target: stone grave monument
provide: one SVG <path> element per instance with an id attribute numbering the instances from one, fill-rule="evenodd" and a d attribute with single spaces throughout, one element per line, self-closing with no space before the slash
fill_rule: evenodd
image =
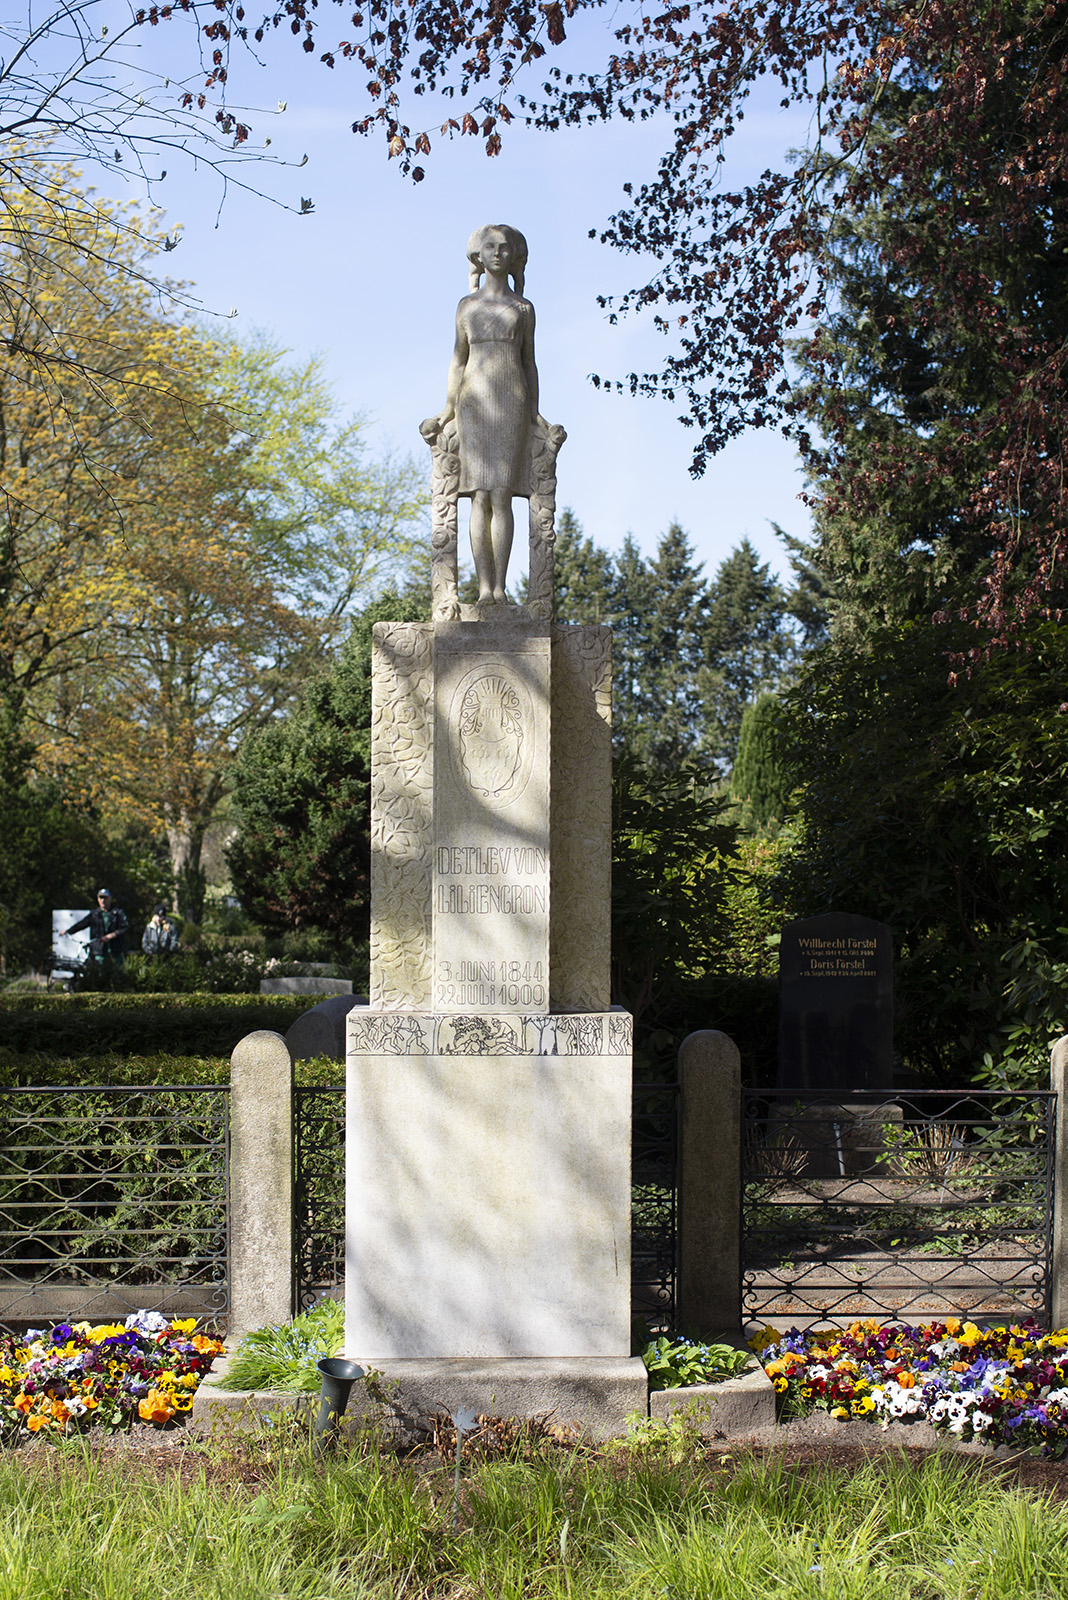
<path id="1" fill-rule="evenodd" d="M 519 1372 L 527 1409 L 556 1405 L 569 1370 L 602 1387 L 621 1380 L 630 1407 L 645 1375 L 630 1353 L 631 1018 L 610 1006 L 610 629 L 554 625 L 552 560 L 556 456 L 567 435 L 539 414 L 533 308 L 523 295 L 526 242 L 512 227 L 493 225 L 474 233 L 468 247 L 471 291 L 459 304 L 445 407 L 420 428 L 431 449 L 433 622 L 375 625 L 372 696 L 372 914 L 370 1004 L 348 1016 L 346 1156 L 346 1353 L 442 1400 L 452 1378 L 504 1407 Z M 526 604 L 512 604 L 505 591 L 515 500 L 529 500 L 530 573 Z M 471 500 L 471 547 L 480 590 L 477 605 L 461 605 L 457 587 L 457 512 L 460 499 Z"/>
<path id="2" fill-rule="evenodd" d="M 861 1090 L 889 1093 L 893 1090 L 893 943 L 888 926 L 860 915 L 830 913 L 785 924 L 781 935 L 779 981 L 779 1046 L 777 1090 L 786 1097 L 792 1090 L 817 1092 L 820 1101 L 805 1103 L 802 1115 L 784 1100 L 772 1115 L 781 1126 L 792 1125 L 798 1140 L 813 1147 L 807 1175 L 844 1176 L 874 1169 L 883 1148 L 882 1128 L 889 1121 L 901 1121 L 900 1108 L 873 1108 L 849 1097 Z"/>

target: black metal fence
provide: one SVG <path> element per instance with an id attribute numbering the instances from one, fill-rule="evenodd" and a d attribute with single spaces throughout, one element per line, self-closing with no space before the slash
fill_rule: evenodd
<path id="1" fill-rule="evenodd" d="M 345 1114 L 344 1087 L 296 1088 L 294 1096 L 294 1140 L 295 1154 L 294 1223 L 297 1307 L 306 1310 L 321 1294 L 336 1292 L 344 1280 L 344 1156 Z M 635 1085 L 633 1118 L 632 1309 L 656 1332 L 674 1324 L 676 1264 L 676 1085 Z"/>
<path id="2" fill-rule="evenodd" d="M 633 1095 L 632 1168 L 632 1312 L 656 1334 L 674 1327 L 677 1277 L 677 1110 L 678 1088 L 677 1084 L 635 1085 Z"/>
<path id="3" fill-rule="evenodd" d="M 854 1095 L 844 1104 L 813 1095 L 745 1094 L 743 1126 L 743 1318 L 785 1325 L 861 1316 L 884 1320 L 954 1311 L 979 1317 L 1049 1316 L 1054 1095 L 920 1091 L 890 1096 Z M 229 1091 L 226 1087 L 165 1086 L 149 1088 L 33 1087 L 0 1091 L 0 1325 L 17 1328 L 63 1318 L 117 1319 L 140 1307 L 224 1321 L 228 1310 Z M 676 1294 L 677 1086 L 635 1085 L 633 1133 L 632 1305 L 654 1332 L 673 1326 Z M 296 1289 L 301 1308 L 344 1278 L 344 1089 L 299 1087 L 294 1096 Z"/>
<path id="4" fill-rule="evenodd" d="M 226 1087 L 163 1086 L 155 1087 L 17 1087 L 0 1092 L 0 1325 L 16 1329 L 55 1319 L 119 1320 L 140 1308 L 224 1322 L 229 1306 L 229 1092 Z"/>
<path id="5" fill-rule="evenodd" d="M 344 1282 L 345 1259 L 344 1192 L 345 1132 L 345 1086 L 297 1087 L 294 1091 L 294 1233 L 296 1310 L 305 1311 L 320 1295 L 338 1290 Z"/>
<path id="6" fill-rule="evenodd" d="M 742 1320 L 801 1327 L 829 1319 L 909 1320 L 953 1311 L 981 1317 L 1032 1316 L 1049 1323 L 1055 1095 L 1048 1093 L 914 1091 L 903 1095 L 856 1094 L 834 1104 L 816 1093 L 744 1095 Z"/>

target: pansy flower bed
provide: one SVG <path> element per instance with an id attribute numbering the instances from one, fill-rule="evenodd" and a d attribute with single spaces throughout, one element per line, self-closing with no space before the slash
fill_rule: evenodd
<path id="1" fill-rule="evenodd" d="M 44 1432 L 66 1434 L 89 1424 L 118 1429 L 139 1421 L 161 1426 L 191 1410 L 195 1390 L 225 1346 L 219 1341 L 196 1332 L 197 1319 L 171 1320 L 155 1312 L 139 1311 L 120 1324 L 58 1323 L 46 1332 L 33 1330 L 23 1339 L 10 1335 L 0 1336 L 0 1438 Z"/>
<path id="2" fill-rule="evenodd" d="M 875 1419 L 885 1425 L 895 1420 L 923 1419 L 956 1437 L 1037 1450 L 1056 1458 L 1068 1454 L 1068 1329 L 1045 1334 L 1034 1321 L 982 1330 L 970 1322 L 950 1317 L 944 1322 L 915 1326 L 858 1321 L 847 1329 L 827 1328 L 781 1335 L 771 1328 L 751 1341 L 790 1416 L 825 1410 L 838 1419 Z"/>

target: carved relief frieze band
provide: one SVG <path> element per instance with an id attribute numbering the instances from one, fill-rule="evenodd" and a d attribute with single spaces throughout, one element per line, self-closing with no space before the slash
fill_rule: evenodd
<path id="1" fill-rule="evenodd" d="M 633 1020 L 630 1014 L 622 1011 L 613 1011 L 608 1017 L 609 1033 L 609 1041 L 608 1054 L 630 1057 L 632 1052 L 633 1034 Z"/>
<path id="2" fill-rule="evenodd" d="M 372 1055 L 511 1056 L 528 1055 L 582 1057 L 629 1056 L 631 1049 L 631 1017 L 619 1010 L 604 1014 L 576 1013 L 566 1015 L 509 1013 L 489 1016 L 479 1013 L 382 1012 L 361 1008 L 349 1013 L 348 1030 L 349 1047 L 354 1053 Z"/>

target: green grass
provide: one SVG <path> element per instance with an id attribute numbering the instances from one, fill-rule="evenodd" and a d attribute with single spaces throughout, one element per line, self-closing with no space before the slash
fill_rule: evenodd
<path id="1" fill-rule="evenodd" d="M 68 1447 L 25 1462 L 17 1453 L 0 1459 L 0 1600 L 149 1600 L 182 1593 L 210 1600 L 325 1600 L 342 1597 L 406 1600 L 693 1600 L 831 1597 L 837 1600 L 1059 1600 L 1068 1590 L 1068 1510 L 935 1454 L 918 1466 L 891 1457 L 848 1472 L 755 1463 L 748 1458 L 690 1456 L 681 1463 L 617 1452 L 606 1458 L 542 1446 L 523 1459 L 465 1464 L 460 1530 L 451 1531 L 451 1474 L 446 1466 L 394 1462 L 365 1450 L 314 1464 L 305 1444 L 234 1440 L 209 1445 L 204 1453 L 154 1470 L 122 1451 L 90 1455 Z"/>

